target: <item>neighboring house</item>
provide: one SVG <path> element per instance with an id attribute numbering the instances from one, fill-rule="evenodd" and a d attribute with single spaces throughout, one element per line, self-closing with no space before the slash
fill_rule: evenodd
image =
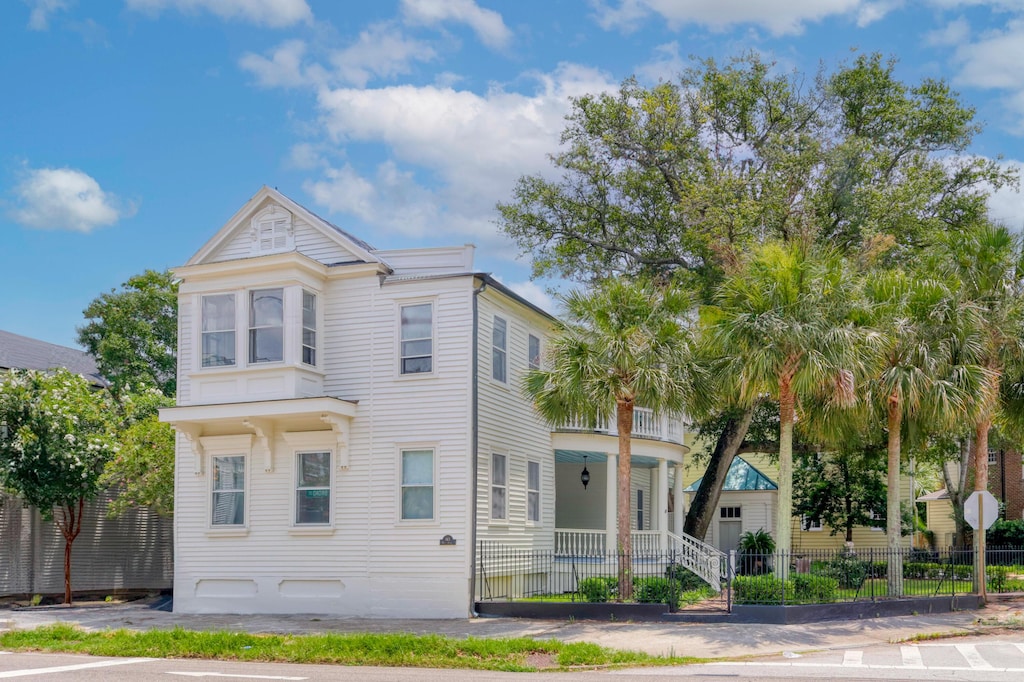
<path id="1" fill-rule="evenodd" d="M 1000 502 L 1000 518 L 1008 520 L 1016 520 L 1024 518 L 1024 456 L 1015 450 L 990 448 L 988 452 L 989 491 Z M 947 491 L 943 488 L 918 498 L 918 502 L 926 502 L 926 526 L 933 532 L 935 542 L 938 547 L 951 547 L 955 539 L 955 528 L 952 505 Z M 968 490 L 973 490 L 973 460 L 968 459 L 969 470 L 967 484 Z M 957 480 L 959 469 L 956 464 L 947 464 L 951 469 L 951 478 Z"/>
<path id="2" fill-rule="evenodd" d="M 765 454 L 750 454 L 735 457 L 726 476 L 726 481 L 705 540 L 723 552 L 737 549 L 742 533 L 764 530 L 775 536 L 776 509 L 778 493 L 775 478 L 778 474 L 778 465 Z M 845 532 L 842 528 L 833 534 L 832 529 L 819 520 L 794 517 L 791 522 L 792 551 L 798 553 L 802 551 L 836 550 L 845 548 Z M 884 527 L 854 526 L 852 535 L 854 548 L 885 548 L 887 543 Z M 685 481 L 691 481 L 684 491 L 689 503 L 703 478 L 692 478 L 703 474 L 703 468 L 688 467 Z M 901 500 L 907 501 L 911 499 L 909 476 L 901 476 Z M 905 536 L 901 542 L 906 549 L 911 547 L 911 536 Z"/>
<path id="3" fill-rule="evenodd" d="M 86 506 L 80 536 L 73 546 L 73 586 L 76 592 L 112 592 L 141 589 L 165 589 L 171 586 L 173 565 L 172 550 L 172 522 L 143 509 L 131 510 L 116 518 L 108 518 L 106 512 L 114 493 L 106 490 Z M 53 522 L 44 521 L 37 510 L 26 505 L 15 496 L 0 493 L 0 596 L 62 593 L 64 588 L 63 557 L 65 542 L 60 531 Z M 0 372 L 16 369 L 45 370 L 64 367 L 83 376 L 99 389 L 106 385 L 90 355 L 82 351 L 0 331 Z"/>
<path id="4" fill-rule="evenodd" d="M 616 434 L 609 425 L 550 427 L 538 418 L 519 386 L 525 371 L 541 364 L 554 319 L 473 266 L 473 246 L 380 251 L 265 186 L 175 274 L 180 279 L 178 406 L 161 410 L 161 418 L 177 429 L 175 610 L 183 612 L 287 612 L 396 617 L 465 617 L 473 611 L 479 546 L 589 555 L 615 548 Z M 682 498 L 683 421 L 638 408 L 635 420 L 631 501 L 637 548 L 668 548 L 681 541 L 671 530 L 682 526 L 682 504 L 669 514 L 669 489 Z M 488 589 L 497 589 L 502 577 L 491 572 Z M 585 488 L 580 481 L 583 468 L 591 476 Z"/>

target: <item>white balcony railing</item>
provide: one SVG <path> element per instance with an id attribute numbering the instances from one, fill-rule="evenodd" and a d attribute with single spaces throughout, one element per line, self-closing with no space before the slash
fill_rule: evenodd
<path id="1" fill-rule="evenodd" d="M 682 444 L 683 440 L 683 418 L 679 415 L 658 415 L 652 409 L 641 407 L 635 407 L 633 415 L 633 436 Z M 555 431 L 573 431 L 603 434 L 613 436 L 618 436 L 617 426 L 610 420 L 600 420 L 592 424 L 576 417 L 556 427 Z"/>

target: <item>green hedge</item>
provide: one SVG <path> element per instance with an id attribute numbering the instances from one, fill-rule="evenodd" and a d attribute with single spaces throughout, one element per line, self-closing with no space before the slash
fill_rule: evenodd
<path id="1" fill-rule="evenodd" d="M 822 575 L 806 574 L 792 574 L 791 578 L 784 583 L 781 579 L 771 575 L 755 576 L 737 576 L 733 582 L 733 596 L 735 604 L 782 604 L 785 597 L 785 603 L 832 603 L 838 600 L 839 581 L 834 578 Z"/>

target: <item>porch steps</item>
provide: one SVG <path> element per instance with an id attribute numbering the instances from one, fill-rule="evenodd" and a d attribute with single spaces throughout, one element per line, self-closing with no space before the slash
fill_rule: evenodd
<path id="1" fill-rule="evenodd" d="M 669 548 L 680 564 L 691 571 L 710 585 L 715 592 L 720 592 L 722 587 L 721 574 L 725 558 L 725 554 L 716 548 L 696 538 L 683 533 L 678 535 L 670 532 L 668 536 L 669 540 Z"/>

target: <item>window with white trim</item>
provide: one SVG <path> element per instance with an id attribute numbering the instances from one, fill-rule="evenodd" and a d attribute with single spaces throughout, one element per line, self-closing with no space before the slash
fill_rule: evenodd
<path id="1" fill-rule="evenodd" d="M 507 463 L 507 455 L 492 452 L 491 481 L 491 520 L 507 520 Z"/>
<path id="2" fill-rule="evenodd" d="M 884 520 L 882 514 L 878 512 L 872 511 L 869 516 L 870 520 L 878 523 L 872 523 L 869 530 L 882 532 L 886 530 L 884 526 L 880 525 Z"/>
<path id="3" fill-rule="evenodd" d="M 331 451 L 296 453 L 296 480 L 295 525 L 326 525 L 331 523 Z"/>
<path id="4" fill-rule="evenodd" d="M 245 522 L 245 473 L 246 459 L 244 455 L 231 455 L 229 456 L 213 456 L 212 461 L 212 506 L 211 523 L 215 526 L 242 526 Z"/>
<path id="5" fill-rule="evenodd" d="M 201 296 L 201 337 L 202 367 L 215 367 L 232 366 L 236 364 L 235 309 L 235 294 L 217 294 Z"/>
<path id="6" fill-rule="evenodd" d="M 741 506 L 720 507 L 720 519 L 738 519 L 742 518 L 741 513 Z"/>
<path id="7" fill-rule="evenodd" d="M 988 465 L 996 465 L 998 462 L 998 451 L 994 449 L 988 449 Z"/>
<path id="8" fill-rule="evenodd" d="M 249 325 L 249 363 L 253 364 L 282 361 L 284 356 L 283 335 L 284 317 L 284 297 L 282 288 L 250 290 Z"/>
<path id="9" fill-rule="evenodd" d="M 434 516 L 434 451 L 430 449 L 401 450 L 401 520 L 432 520 Z"/>
<path id="10" fill-rule="evenodd" d="M 801 516 L 802 524 L 803 531 L 823 531 L 823 526 L 820 519 L 812 518 L 805 516 Z"/>
<path id="11" fill-rule="evenodd" d="M 302 294 L 302 318 L 301 359 L 304 364 L 315 366 L 316 362 L 317 320 L 316 295 L 303 289 Z"/>
<path id="12" fill-rule="evenodd" d="M 527 521 L 534 522 L 540 522 L 541 518 L 541 472 L 540 463 L 535 461 L 527 461 Z"/>
<path id="13" fill-rule="evenodd" d="M 536 370 L 541 368 L 541 342 L 539 337 L 532 334 L 528 335 L 528 368 L 531 370 Z"/>
<path id="14" fill-rule="evenodd" d="M 507 321 L 501 317 L 495 316 L 493 320 L 492 337 L 492 375 L 495 380 L 505 383 L 507 382 Z"/>
<path id="15" fill-rule="evenodd" d="M 433 353 L 432 340 L 433 327 L 432 322 L 433 307 L 431 303 L 421 303 L 401 306 L 400 313 L 400 374 L 407 374 L 428 373 L 432 372 L 432 357 Z"/>

